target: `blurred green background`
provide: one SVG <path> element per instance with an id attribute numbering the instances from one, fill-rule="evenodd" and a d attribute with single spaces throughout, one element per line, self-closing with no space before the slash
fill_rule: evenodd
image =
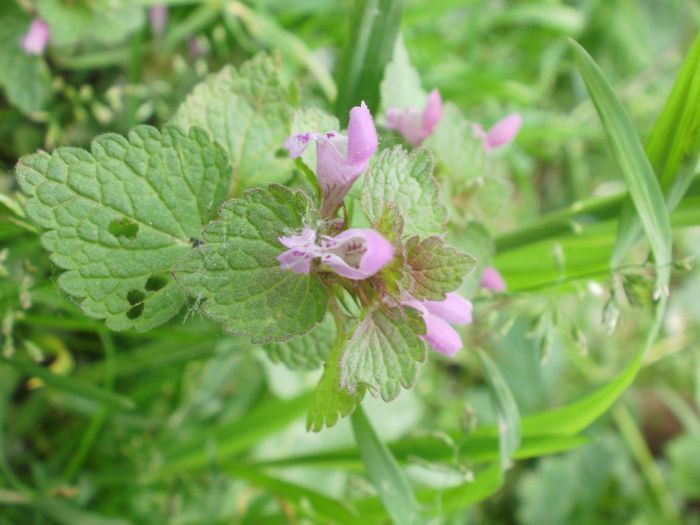
<path id="1" fill-rule="evenodd" d="M 154 34 L 147 21 L 150 1 L 56 0 L 38 2 L 94 12 L 124 7 L 131 22 L 112 35 L 86 32 L 52 43 L 33 77 L 46 83 L 44 99 L 19 106 L 10 92 L 12 66 L 0 67 L 0 189 L 0 311 L 3 356 L 23 352 L 54 373 L 53 380 L 0 363 L 0 524 L 62 523 L 67 524 L 135 523 L 212 524 L 328 523 L 313 496 L 368 498 L 375 494 L 354 460 L 328 462 L 327 468 L 313 470 L 301 465 L 259 469 L 266 459 L 300 456 L 353 444 L 347 420 L 320 434 L 305 433 L 303 417 L 317 373 L 298 373 L 270 363 L 261 350 L 221 334 L 221 329 L 195 314 L 145 334 L 109 333 L 101 322 L 88 319 L 54 284 L 56 273 L 34 235 L 13 212 L 14 166 L 21 155 L 62 145 L 85 146 L 98 132 L 125 132 L 137 123 L 164 124 L 195 83 L 226 64 L 239 64 L 261 50 L 279 50 L 287 79 L 295 80 L 304 99 L 329 108 L 339 56 L 349 40 L 352 2 L 319 0 L 173 1 L 164 34 Z M 502 168 L 513 191 L 507 209 L 484 218 L 496 235 L 588 197 L 609 195 L 623 188 L 593 106 L 574 65 L 568 38 L 578 40 L 606 72 L 645 140 L 665 100 L 683 58 L 700 27 L 700 4 L 695 0 L 581 0 L 575 1 L 407 0 L 400 26 L 406 46 L 426 88 L 436 87 L 470 119 L 490 124 L 511 110 L 521 112 L 525 124 L 514 145 L 502 154 Z M 498 494 L 456 513 L 435 512 L 431 523 L 525 524 L 700 523 L 700 358 L 698 354 L 700 274 L 693 270 L 676 272 L 663 336 L 649 354 L 640 377 L 613 410 L 586 433 L 591 442 L 570 452 L 516 463 Z M 642 344 L 651 323 L 646 281 L 623 283 L 627 304 L 622 304 L 618 328 L 610 336 L 602 322 L 607 296 L 600 276 L 560 288 L 550 274 L 563 263 L 590 269 L 597 244 L 584 245 L 580 260 L 561 261 L 555 241 L 496 256 L 513 292 L 511 298 L 475 302 L 476 322 L 455 361 L 432 359 L 422 368 L 417 386 L 387 406 L 373 398 L 364 404 L 380 435 L 387 440 L 463 431 L 494 420 L 488 392 L 472 348 L 487 348 L 503 373 L 523 414 L 561 404 L 615 375 Z M 444 487 L 469 477 L 474 465 L 455 454 L 454 462 L 433 462 L 409 451 L 406 461 L 410 478 L 425 486 Z M 7 0 L 0 9 L 0 38 L 15 38 L 30 20 L 36 2 Z M 700 228 L 680 229 L 675 246 L 679 255 L 700 254 Z M 613 242 L 614 228 L 595 237 L 596 242 Z M 212 462 L 214 446 L 231 461 Z M 12 63 L 0 50 L 0 65 Z M 87 384 L 100 385 L 100 398 Z"/>

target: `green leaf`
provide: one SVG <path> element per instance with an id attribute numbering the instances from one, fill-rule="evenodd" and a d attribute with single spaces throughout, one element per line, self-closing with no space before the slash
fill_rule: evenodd
<path id="1" fill-rule="evenodd" d="M 647 155 L 663 189 L 669 211 L 674 209 L 688 189 L 695 175 L 698 158 L 700 154 L 700 36 L 698 36 L 687 56 L 670 94 L 646 144 Z M 632 247 L 640 238 L 642 231 L 640 222 L 635 212 L 633 203 L 628 199 L 625 203 L 621 213 L 613 256 L 613 266 L 619 265 Z"/>
<path id="2" fill-rule="evenodd" d="M 443 114 L 439 124 L 432 135 L 424 142 L 424 146 L 433 154 L 441 176 L 444 169 L 446 176 L 455 181 L 459 185 L 467 186 L 480 178 L 487 179 L 488 177 L 485 151 L 481 141 L 474 136 L 473 123 L 465 119 L 458 107 L 449 102 L 443 105 Z"/>
<path id="3" fill-rule="evenodd" d="M 390 401 L 398 396 L 402 387 L 408 389 L 414 384 L 417 374 L 417 364 L 426 361 L 426 346 L 420 336 L 425 333 L 425 325 L 417 311 L 411 308 L 397 308 L 375 307 L 368 311 L 355 327 L 354 332 L 345 346 L 340 365 L 340 385 L 352 393 L 362 386 L 367 387 L 373 395 L 380 395 L 384 401 Z"/>
<path id="4" fill-rule="evenodd" d="M 395 43 L 392 59 L 385 68 L 383 79 L 380 86 L 381 96 L 381 107 L 385 111 L 392 107 L 407 108 L 423 108 L 426 102 L 427 94 L 422 88 L 419 74 L 411 63 L 401 35 L 400 34 Z"/>
<path id="5" fill-rule="evenodd" d="M 131 2 L 107 0 L 37 0 L 37 8 L 41 17 L 47 21 L 51 30 L 51 45 L 62 46 L 71 45 L 81 42 L 92 42 L 104 44 L 112 44 L 124 40 L 132 33 L 142 27 L 145 22 L 145 12 L 144 8 Z"/>
<path id="6" fill-rule="evenodd" d="M 268 344 L 264 346 L 268 355 L 273 362 L 281 362 L 290 369 L 294 370 L 298 369 L 309 370 L 315 369 L 322 365 L 327 358 L 334 340 L 336 331 L 333 318 L 327 315 L 321 323 L 308 333 L 302 336 L 286 342 Z"/>
<path id="7" fill-rule="evenodd" d="M 398 525 L 410 525 L 419 523 L 419 510 L 417 501 L 408 480 L 400 468 L 396 460 L 386 446 L 376 434 L 364 412 L 361 407 L 353 414 L 351 420 L 356 443 L 368 477 L 372 482 L 386 510 L 394 523 Z"/>
<path id="8" fill-rule="evenodd" d="M 310 403 L 307 419 L 307 429 L 318 433 L 324 426 L 329 428 L 335 425 L 339 417 L 345 417 L 353 412 L 364 396 L 364 387 L 359 387 L 353 394 L 340 386 L 340 362 L 345 342 L 342 337 L 336 339 L 335 345 L 324 366 L 324 371 Z"/>
<path id="9" fill-rule="evenodd" d="M 408 153 L 400 145 L 390 150 L 383 150 L 374 160 L 366 173 L 362 196 L 362 207 L 372 223 L 380 219 L 386 205 L 394 202 L 404 220 L 404 234 L 409 235 L 429 236 L 443 234 L 447 218 L 447 212 L 441 204 L 438 186 L 432 175 L 433 165 L 429 153 L 421 148 Z"/>
<path id="10" fill-rule="evenodd" d="M 204 244 L 184 258 L 175 269 L 175 277 L 188 293 L 201 302 L 202 311 L 210 318 L 223 323 L 226 332 L 250 339 L 253 343 L 281 342 L 310 331 L 325 316 L 327 293 L 319 278 L 311 274 L 305 275 L 281 269 L 277 258 L 285 249 L 278 239 L 282 236 L 297 234 L 307 225 L 314 222 L 315 212 L 307 195 L 301 191 L 293 191 L 280 185 L 273 185 L 266 189 L 253 189 L 244 193 L 242 197 L 229 201 L 219 210 L 221 218 L 206 227 L 203 234 Z"/>
<path id="11" fill-rule="evenodd" d="M 511 391 L 497 366 L 483 351 L 478 352 L 484 374 L 488 383 L 496 414 L 498 423 L 500 461 L 501 469 L 505 470 L 511 466 L 511 458 L 521 445 L 520 426 L 520 416 L 518 408 Z"/>
<path id="12" fill-rule="evenodd" d="M 43 152 L 23 157 L 17 167 L 17 177 L 27 200 L 27 213 L 38 225 L 47 230 L 41 237 L 42 243 L 51 253 L 51 260 L 66 271 L 57 280 L 61 288 L 78 299 L 84 312 L 91 317 L 106 319 L 108 327 L 115 330 L 131 328 L 144 331 L 163 323 L 177 313 L 186 300 L 169 274 L 174 264 L 192 249 L 192 240 L 200 236 L 201 228 L 214 216 L 216 208 L 226 196 L 230 183 L 230 167 L 223 151 L 209 140 L 205 132 L 194 128 L 187 134 L 180 128 L 170 125 L 160 131 L 148 126 L 135 127 L 126 138 L 115 134 L 105 134 L 94 139 L 90 151 L 74 148 L 59 148 L 51 154 Z"/>
<path id="13" fill-rule="evenodd" d="M 15 2 L 7 2 L 0 12 L 0 85 L 4 90 L 9 102 L 25 113 L 30 113 L 42 110 L 52 95 L 52 81 L 50 72 L 43 57 L 25 54 L 20 45 L 20 41 L 30 26 L 31 21 L 30 17 L 17 8 Z"/>
<path id="14" fill-rule="evenodd" d="M 376 111 L 379 105 L 379 87 L 385 68 L 391 57 L 399 30 L 401 15 L 403 8 L 403 0 L 357 0 L 352 17 L 352 32 L 345 46 L 340 65 L 338 82 L 339 90 L 335 112 L 343 125 L 347 124 L 349 109 L 364 101 L 371 110 Z"/>
<path id="15" fill-rule="evenodd" d="M 215 141 L 222 145 L 232 161 L 239 185 L 243 188 L 258 186 L 272 182 L 284 182 L 291 174 L 293 164 L 288 155 L 282 150 L 285 139 L 289 136 L 292 111 L 286 86 L 282 83 L 279 60 L 260 53 L 237 70 L 229 65 L 197 85 L 178 110 L 173 120 L 184 127 L 198 126 L 207 130 Z"/>
<path id="16" fill-rule="evenodd" d="M 657 179 L 629 117 L 604 74 L 586 51 L 578 44 L 572 41 L 577 66 L 584 80 L 605 129 L 608 140 L 641 220 L 655 258 L 657 273 L 656 296 L 667 294 L 671 268 L 671 227 L 667 207 Z"/>
<path id="17" fill-rule="evenodd" d="M 460 252 L 445 243 L 441 237 L 433 236 L 420 240 L 417 236 L 409 239 L 406 243 L 406 251 L 407 263 L 410 270 L 410 284 L 408 288 L 412 296 L 420 300 L 444 300 L 446 293 L 451 292 L 459 288 L 464 278 L 476 265 L 476 260 L 470 256 Z"/>

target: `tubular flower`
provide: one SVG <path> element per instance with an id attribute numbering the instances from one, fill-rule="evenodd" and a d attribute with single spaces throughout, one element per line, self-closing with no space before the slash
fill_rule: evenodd
<path id="1" fill-rule="evenodd" d="M 486 133 L 480 124 L 475 124 L 473 130 L 476 137 L 482 139 L 484 149 L 488 151 L 509 144 L 516 136 L 521 126 L 522 122 L 521 116 L 517 113 L 513 113 L 496 122 Z"/>
<path id="2" fill-rule="evenodd" d="M 366 168 L 369 160 L 378 147 L 378 139 L 373 119 L 366 105 L 363 101 L 360 106 L 351 108 L 347 136 L 335 131 L 330 131 L 322 134 L 309 132 L 291 136 L 286 141 L 284 145 L 292 158 L 297 158 L 302 154 L 311 140 L 316 141 L 317 151 L 317 159 L 316 174 L 322 193 L 321 217 L 328 218 L 332 216 L 357 178 Z"/>
<path id="3" fill-rule="evenodd" d="M 429 95 L 425 106 L 422 112 L 416 108 L 389 108 L 386 113 L 386 128 L 396 130 L 403 136 L 406 141 L 415 146 L 419 146 L 432 133 L 442 117 L 442 102 L 440 94 L 438 90 L 434 89 Z"/>
<path id="4" fill-rule="evenodd" d="M 44 52 L 49 40 L 50 34 L 48 25 L 41 18 L 34 18 L 31 23 L 27 32 L 21 39 L 20 44 L 25 53 L 32 55 L 42 55 Z"/>
<path id="5" fill-rule="evenodd" d="M 484 267 L 480 282 L 480 287 L 486 289 L 492 290 L 496 292 L 502 292 L 506 290 L 506 285 L 503 278 L 496 268 L 490 266 L 485 268 Z"/>
<path id="6" fill-rule="evenodd" d="M 149 9 L 149 19 L 152 33 L 155 35 L 160 36 L 164 33 L 167 24 L 169 12 L 167 6 L 163 4 L 156 4 Z"/>
<path id="7" fill-rule="evenodd" d="M 403 305 L 416 309 L 421 314 L 426 326 L 426 333 L 422 337 L 434 350 L 451 357 L 464 346 L 460 337 L 451 324 L 465 325 L 472 322 L 472 303 L 456 293 L 452 292 L 447 294 L 443 301 L 419 301 L 410 296 L 401 301 Z"/>
<path id="8" fill-rule="evenodd" d="M 337 274 L 350 279 L 359 280 L 371 277 L 384 267 L 392 258 L 394 253 L 392 245 L 381 235 L 373 229 L 349 229 L 333 237 L 327 236 L 322 237 L 320 245 L 316 245 L 316 232 L 306 227 L 300 235 L 279 238 L 280 242 L 289 249 L 277 257 L 282 269 L 289 269 L 297 273 L 309 273 L 312 259 L 319 258 L 321 262 Z"/>

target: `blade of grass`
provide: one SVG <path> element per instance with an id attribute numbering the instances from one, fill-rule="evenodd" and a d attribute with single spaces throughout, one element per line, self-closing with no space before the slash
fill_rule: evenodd
<path id="1" fill-rule="evenodd" d="M 394 457 L 386 446 L 377 436 L 363 410 L 360 405 L 351 417 L 353 431 L 360 456 L 364 464 L 367 475 L 372 482 L 388 514 L 396 525 L 406 525 L 417 524 L 419 519 L 418 505 L 415 496 L 409 483 Z"/>
<path id="2" fill-rule="evenodd" d="M 571 40 L 577 66 L 599 115 L 615 158 L 624 178 L 631 197 L 640 218 L 654 255 L 657 271 L 656 297 L 667 295 L 671 268 L 671 228 L 669 216 L 661 189 L 652 167 L 629 117 L 603 72 L 581 45 Z"/>
<path id="3" fill-rule="evenodd" d="M 511 457 L 521 444 L 520 425 L 520 414 L 511 391 L 497 366 L 483 351 L 479 351 L 478 355 L 488 384 L 498 421 L 500 463 L 502 471 L 507 469 L 512 465 Z"/>
<path id="4" fill-rule="evenodd" d="M 344 127 L 347 123 L 349 109 L 364 100 L 371 111 L 377 111 L 379 104 L 379 88 L 386 64 L 391 60 L 396 39 L 398 34 L 401 15 L 403 8 L 403 0 L 356 0 L 352 21 L 351 37 L 346 44 L 340 65 L 337 84 L 339 89 L 335 110 L 336 115 Z"/>
<path id="5" fill-rule="evenodd" d="M 698 35 L 686 57 L 675 83 L 658 118 L 646 145 L 646 152 L 663 190 L 669 210 L 673 210 L 685 194 L 693 180 L 700 151 L 700 35 Z M 613 253 L 613 265 L 618 265 L 641 236 L 642 228 L 634 209 L 633 203 L 628 200 L 624 205 L 620 218 L 616 243 Z"/>

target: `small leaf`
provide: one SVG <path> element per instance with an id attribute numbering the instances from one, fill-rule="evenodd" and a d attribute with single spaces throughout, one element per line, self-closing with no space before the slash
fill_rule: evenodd
<path id="1" fill-rule="evenodd" d="M 294 370 L 298 369 L 309 370 L 315 369 L 322 365 L 327 358 L 335 337 L 335 325 L 332 317 L 327 315 L 321 323 L 308 333 L 302 336 L 286 342 L 268 344 L 263 347 L 273 362 L 281 362 L 290 369 Z"/>
<path id="2" fill-rule="evenodd" d="M 44 247 L 50 251 L 53 262 L 67 271 L 60 275 L 58 283 L 66 292 L 77 298 L 86 314 L 95 318 L 105 318 L 109 327 L 115 330 L 131 328 L 144 331 L 165 322 L 178 312 L 186 300 L 169 274 L 174 264 L 192 249 L 191 239 L 199 237 L 203 225 L 212 218 L 217 207 L 226 196 L 230 183 L 230 167 L 223 151 L 209 140 L 204 131 L 194 128 L 187 134 L 180 128 L 170 125 L 160 131 L 148 126 L 135 127 L 126 138 L 115 134 L 102 135 L 94 140 L 90 152 L 76 148 L 59 148 L 51 154 L 43 152 L 23 157 L 17 167 L 17 176 L 22 190 L 27 197 L 27 212 L 36 223 L 47 231 L 41 237 Z M 145 290 L 146 283 L 155 274 L 166 282 L 157 290 Z M 129 299 L 132 290 L 145 292 L 145 300 L 134 305 Z"/>
<path id="3" fill-rule="evenodd" d="M 313 223 L 315 218 L 309 198 L 304 192 L 291 190 L 280 185 L 272 185 L 267 189 L 253 189 L 244 193 L 242 197 L 227 202 L 220 210 L 221 219 L 211 223 L 204 230 L 204 244 L 189 254 L 175 269 L 175 278 L 193 297 L 202 302 L 202 311 L 209 317 L 223 323 L 227 332 L 245 337 L 255 343 L 280 342 L 308 332 L 324 318 L 328 293 L 318 277 L 280 269 L 277 257 L 285 250 L 278 237 L 298 233 L 305 225 Z"/>
<path id="4" fill-rule="evenodd" d="M 426 346 L 420 335 L 425 334 L 425 325 L 417 311 L 410 308 L 388 308 L 376 307 L 369 310 L 356 326 L 353 334 L 345 346 L 340 366 L 340 385 L 352 393 L 363 386 L 367 387 L 374 396 L 380 395 L 384 401 L 390 401 L 398 396 L 402 387 L 407 389 L 413 386 L 417 373 L 417 364 L 426 361 Z"/>
<path id="5" fill-rule="evenodd" d="M 427 94 L 422 88 L 419 74 L 411 63 L 401 35 L 396 40 L 391 62 L 386 66 L 383 79 L 380 86 L 381 98 L 381 107 L 385 111 L 392 107 L 406 108 L 410 107 L 422 109 L 427 99 Z"/>
<path id="6" fill-rule="evenodd" d="M 417 149 L 409 154 L 400 145 L 390 150 L 384 150 L 373 162 L 365 175 L 365 180 L 362 196 L 362 206 L 371 221 L 378 221 L 387 203 L 395 203 L 404 221 L 404 231 L 406 235 L 416 235 L 427 236 L 444 233 L 447 216 L 445 208 L 441 205 L 438 187 L 432 175 L 433 165 L 429 154 L 424 149 Z"/>
<path id="7" fill-rule="evenodd" d="M 0 13 L 0 85 L 4 90 L 9 102 L 25 113 L 30 113 L 42 110 L 51 96 L 51 75 L 48 67 L 43 57 L 31 55 L 24 52 L 20 46 L 20 41 L 28 29 L 32 19 L 17 8 L 15 2 L 6 2 Z"/>
<path id="8" fill-rule="evenodd" d="M 71 45 L 81 42 L 92 42 L 106 44 L 110 44 L 125 40 L 127 36 L 142 27 L 145 22 L 145 11 L 143 7 L 133 2 L 116 2 L 110 0 L 73 1 L 57 0 L 37 0 L 37 8 L 42 18 L 48 21 L 51 29 L 51 44 L 59 46 Z"/>
<path id="9" fill-rule="evenodd" d="M 445 294 L 459 288 L 465 276 L 476 267 L 476 260 L 471 256 L 464 254 L 445 244 L 442 238 L 437 236 L 432 236 L 422 240 L 417 237 L 410 238 L 406 243 L 407 263 L 410 269 L 410 282 L 409 289 L 412 296 L 420 300 L 426 299 L 439 301 L 445 299 Z"/>
<path id="10" fill-rule="evenodd" d="M 293 164 L 287 154 L 277 155 L 289 133 L 292 114 L 288 92 L 281 79 L 279 62 L 262 53 L 240 66 L 239 70 L 229 66 L 198 84 L 177 111 L 173 121 L 185 127 L 199 126 L 207 130 L 215 141 L 224 147 L 234 166 L 235 173 L 241 187 L 257 186 L 272 182 L 282 182 L 291 175 Z"/>
<path id="11" fill-rule="evenodd" d="M 310 404 L 307 419 L 307 429 L 317 432 L 321 431 L 324 426 L 329 428 L 334 426 L 340 417 L 345 417 L 353 412 L 364 396 L 364 387 L 359 387 L 353 394 L 340 386 L 340 361 L 345 343 L 344 339 L 340 338 L 331 352 L 324 366 L 324 372 L 314 393 Z"/>
<path id="12" fill-rule="evenodd" d="M 368 477 L 372 482 L 386 510 L 394 523 L 398 525 L 416 525 L 420 522 L 418 503 L 408 480 L 388 448 L 378 437 L 371 424 L 361 408 L 352 415 L 352 425 L 358 449 Z"/>

